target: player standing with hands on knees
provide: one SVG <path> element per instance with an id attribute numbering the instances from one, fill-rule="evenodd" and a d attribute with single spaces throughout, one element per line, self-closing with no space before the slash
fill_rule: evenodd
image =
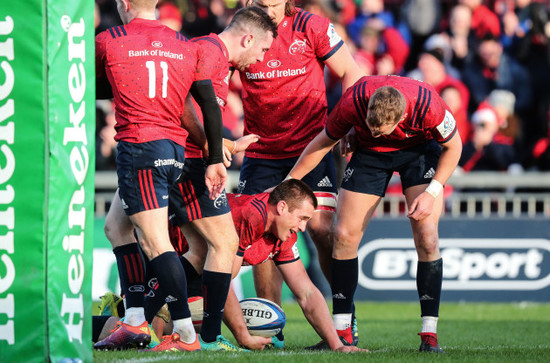
<path id="1" fill-rule="evenodd" d="M 261 139 L 247 149 L 240 173 L 239 194 L 257 194 L 280 183 L 288 173 L 305 147 L 323 128 L 327 119 L 327 103 L 324 76 L 325 65 L 342 80 L 344 89 L 350 86 L 363 75 L 353 59 L 347 47 L 328 18 L 321 17 L 295 7 L 293 0 L 249 0 L 248 5 L 262 9 L 277 23 L 278 36 L 265 56 L 264 60 L 239 72 L 243 87 L 243 99 L 245 134 L 257 134 Z M 313 217 L 308 223 L 307 229 L 318 250 L 320 265 L 327 280 L 330 273 L 330 256 L 332 249 L 329 236 L 329 230 L 334 221 L 337 188 L 333 155 L 327 155 L 320 164 L 302 180 L 312 188 L 317 197 L 319 205 Z M 280 304 L 282 278 L 271 261 L 254 267 L 254 277 L 257 294 Z M 282 346 L 285 338 L 281 334 L 277 336 Z"/>
<path id="2" fill-rule="evenodd" d="M 358 247 L 366 228 L 383 196 L 394 172 L 399 172 L 418 258 L 417 275 L 417 288 L 421 307 L 422 325 L 420 351 L 443 353 L 437 341 L 437 326 L 442 280 L 442 261 L 439 250 L 438 237 L 438 222 L 443 209 L 443 186 L 456 168 L 463 148 L 453 115 L 434 89 L 428 84 L 407 78 L 394 76 L 363 77 L 347 91 L 331 114 L 326 126 L 306 148 L 289 174 L 289 178 L 302 178 L 319 163 L 335 144 L 353 128 L 356 132 L 357 147 L 345 171 L 339 194 L 336 223 L 333 235 L 332 271 L 333 317 L 335 326 L 340 336 L 347 340 L 351 339 L 351 321 L 353 300 L 358 281 Z M 323 348 L 322 342 L 318 347 Z"/>
<path id="3" fill-rule="evenodd" d="M 106 219 L 105 232 L 112 245 L 117 262 L 122 291 L 126 302 L 126 320 L 107 338 L 95 344 L 95 349 L 123 349 L 146 346 L 150 341 L 150 331 L 144 315 L 145 269 L 134 234 L 134 229 L 139 239 L 141 248 L 150 261 L 156 277 L 170 297 L 169 308 L 174 324 L 174 333 L 164 339 L 154 350 L 200 350 L 200 345 L 193 327 L 187 302 L 186 281 L 184 270 L 170 242 L 168 231 L 168 193 L 182 172 L 184 160 L 184 147 L 188 132 L 180 125 L 184 107 L 192 107 L 188 93 L 191 92 L 201 107 L 205 120 L 205 131 L 208 142 L 209 158 L 205 176 L 205 181 L 212 199 L 218 197 L 224 188 L 227 175 L 222 156 L 222 124 L 221 115 L 207 70 L 202 66 L 197 45 L 186 40 L 181 34 L 166 27 L 154 18 L 157 0 L 116 0 L 118 12 L 124 25 L 109 29 L 96 37 L 96 67 L 98 96 L 108 97 L 111 90 L 114 99 L 118 148 L 116 161 L 119 187 Z"/>

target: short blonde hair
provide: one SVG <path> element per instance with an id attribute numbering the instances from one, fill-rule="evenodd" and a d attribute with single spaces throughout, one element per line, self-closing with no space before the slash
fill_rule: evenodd
<path id="1" fill-rule="evenodd" d="M 374 127 L 379 127 L 388 124 L 393 125 L 399 122 L 405 111 L 406 101 L 401 92 L 395 88 L 390 86 L 385 86 L 376 90 L 369 99 L 367 116 L 366 120 L 368 124 Z"/>

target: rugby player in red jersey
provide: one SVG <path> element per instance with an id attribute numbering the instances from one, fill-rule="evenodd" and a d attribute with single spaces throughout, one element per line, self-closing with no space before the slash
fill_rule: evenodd
<path id="1" fill-rule="evenodd" d="M 174 323 L 173 334 L 165 338 L 154 350 L 200 350 L 200 344 L 194 331 L 187 302 L 186 281 L 184 270 L 170 242 L 166 221 L 168 217 L 168 193 L 181 173 L 184 160 L 184 147 L 188 132 L 181 125 L 181 118 L 190 90 L 200 105 L 205 116 L 205 130 L 209 148 L 209 158 L 205 178 L 211 198 L 217 198 L 223 190 L 227 175 L 222 156 L 221 115 L 207 70 L 202 66 L 197 45 L 188 41 L 179 33 L 164 26 L 155 19 L 156 0 L 116 0 L 119 14 L 124 25 L 108 29 L 96 36 L 96 67 L 98 96 L 105 96 L 111 92 L 114 99 L 116 123 L 118 189 L 106 219 L 105 232 L 112 245 L 116 257 L 121 286 L 126 302 L 126 319 L 112 335 L 94 345 L 95 349 L 122 349 L 145 346 L 150 342 L 150 331 L 144 315 L 145 269 L 134 234 L 134 228 L 142 250 L 150 261 L 154 273 L 170 297 L 169 307 Z"/>
<path id="2" fill-rule="evenodd" d="M 239 73 L 243 86 L 243 97 L 245 134 L 257 134 L 261 139 L 247 149 L 240 173 L 239 192 L 245 194 L 259 193 L 281 182 L 290 170 L 305 147 L 323 128 L 327 119 L 326 87 L 324 80 L 325 65 L 342 80 L 344 90 L 363 75 L 353 59 L 347 47 L 335 30 L 329 19 L 312 14 L 295 7 L 293 0 L 249 0 L 249 5 L 263 9 L 278 25 L 278 35 L 262 62 L 252 65 Z M 327 279 L 330 275 L 330 257 L 332 249 L 329 236 L 329 228 L 333 224 L 337 190 L 333 157 L 329 153 L 316 168 L 303 179 L 314 191 L 319 201 L 319 206 L 307 228 L 317 248 L 322 270 Z M 257 266 L 254 270 L 257 295 L 281 303 L 281 278 L 271 262 Z M 282 333 L 277 337 L 283 341 Z"/>
<path id="3" fill-rule="evenodd" d="M 206 169 L 206 163 L 203 157 L 204 142 L 188 138 L 185 153 L 186 157 L 182 175 L 170 193 L 170 204 L 169 213 L 175 224 L 180 225 L 186 235 L 198 233 L 204 238 L 199 243 L 206 241 L 208 245 L 208 251 L 202 277 L 202 286 L 204 298 L 205 313 L 199 338 L 202 350 L 237 350 L 221 334 L 221 326 L 223 311 L 231 279 L 231 270 L 238 243 L 238 237 L 233 224 L 225 191 L 214 200 L 210 199 L 203 175 Z M 200 47 L 201 59 L 205 68 L 210 70 L 210 75 L 218 103 L 223 111 L 227 101 L 229 72 L 231 67 L 242 69 L 262 60 L 277 34 L 275 23 L 262 11 L 255 8 L 243 8 L 236 12 L 227 28 L 220 35 L 212 34 L 190 40 Z M 248 135 L 234 142 L 227 140 L 228 151 L 234 153 L 245 150 L 248 145 L 259 138 L 255 135 Z M 186 260 L 182 259 L 182 263 L 186 272 L 193 273 Z M 150 314 L 146 309 L 146 319 L 151 322 L 155 313 Z M 198 115 L 202 117 L 199 107 L 195 107 Z"/>
<path id="4" fill-rule="evenodd" d="M 307 222 L 312 218 L 318 201 L 308 185 L 298 180 L 289 180 L 280 184 L 270 193 L 262 193 L 254 195 L 227 194 L 234 225 L 239 236 L 239 246 L 233 267 L 233 277 L 237 276 L 241 266 L 255 266 L 273 260 L 288 286 L 294 294 L 308 321 L 330 349 L 343 352 L 365 351 L 354 346 L 344 346 L 337 335 L 324 297 L 311 281 L 300 259 L 296 243 L 298 230 L 304 232 Z M 224 319 L 240 345 L 252 349 L 262 349 L 270 340 L 266 338 L 251 336 L 247 330 L 237 297 L 231 288 L 225 308 Z M 173 247 L 180 253 L 188 252 L 184 255 L 193 265 L 198 275 L 202 272 L 200 251 L 187 249 L 187 240 L 173 227 L 171 232 Z M 154 314 L 160 305 L 156 304 Z"/>
<path id="5" fill-rule="evenodd" d="M 443 207 L 443 186 L 456 168 L 462 149 L 462 145 L 453 116 L 444 102 L 430 85 L 413 79 L 395 76 L 375 76 L 362 78 L 347 90 L 330 116 L 326 126 L 306 148 L 287 177 L 300 179 L 318 164 L 334 145 L 352 129 L 356 132 L 357 147 L 345 171 L 339 195 L 337 211 L 337 222 L 334 230 L 332 275 L 333 317 L 336 328 L 342 339 L 351 341 L 351 320 L 353 300 L 358 281 L 358 264 L 357 251 L 364 232 L 387 187 L 393 172 L 399 172 L 418 258 L 417 273 L 417 289 L 421 307 L 422 325 L 420 351 L 443 352 L 438 343 L 437 332 L 443 265 L 439 250 L 438 237 L 438 223 Z"/>

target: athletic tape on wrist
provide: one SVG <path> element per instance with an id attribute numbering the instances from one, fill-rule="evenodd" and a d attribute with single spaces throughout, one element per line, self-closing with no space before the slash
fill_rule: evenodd
<path id="1" fill-rule="evenodd" d="M 430 183 L 426 189 L 425 190 L 427 193 L 431 195 L 435 198 L 440 194 L 443 189 L 443 187 L 441 183 L 434 179 L 432 179 Z"/>

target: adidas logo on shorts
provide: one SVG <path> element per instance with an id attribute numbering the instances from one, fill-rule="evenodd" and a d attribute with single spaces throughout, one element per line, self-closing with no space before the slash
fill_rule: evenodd
<path id="1" fill-rule="evenodd" d="M 424 176 L 425 179 L 432 178 L 435 174 L 435 170 L 432 168 L 430 168 L 426 174 Z"/>
<path id="2" fill-rule="evenodd" d="M 326 176 L 316 185 L 319 187 L 331 187 L 333 186 L 328 176 Z"/>

